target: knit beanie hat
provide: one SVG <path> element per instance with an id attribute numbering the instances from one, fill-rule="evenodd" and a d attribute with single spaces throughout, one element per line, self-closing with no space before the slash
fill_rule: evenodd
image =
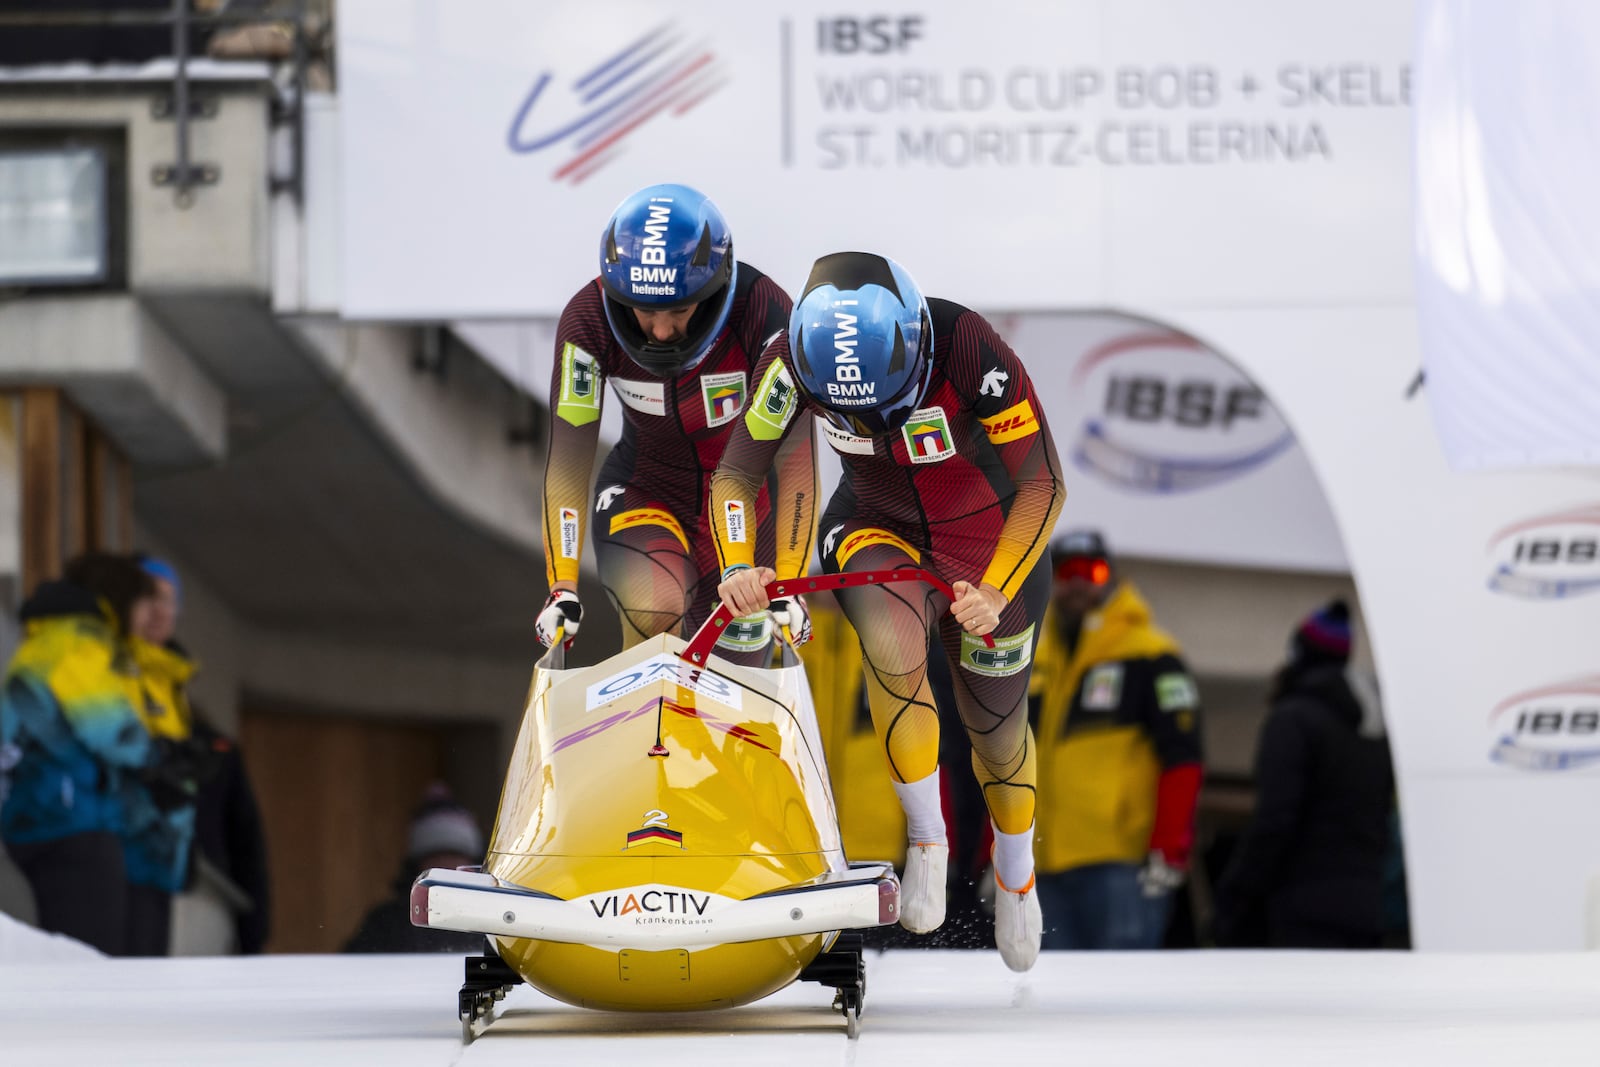
<path id="1" fill-rule="evenodd" d="M 1293 644 L 1298 658 L 1343 662 L 1348 661 L 1351 652 L 1352 638 L 1349 606 L 1341 599 L 1336 599 L 1304 618 L 1295 632 Z"/>
<path id="2" fill-rule="evenodd" d="M 480 860 L 484 852 L 483 838 L 475 817 L 456 801 L 447 786 L 442 783 L 434 783 L 428 789 L 413 818 L 408 835 L 407 859 L 414 861 L 439 853 L 459 853 Z"/>

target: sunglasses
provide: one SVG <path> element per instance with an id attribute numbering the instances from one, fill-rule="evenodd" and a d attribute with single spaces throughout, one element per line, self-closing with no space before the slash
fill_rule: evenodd
<path id="1" fill-rule="evenodd" d="M 1055 576 L 1057 580 L 1064 581 L 1075 579 L 1081 579 L 1098 586 L 1106 583 L 1109 579 L 1110 569 L 1108 561 L 1104 558 L 1075 556 L 1064 559 L 1055 564 Z"/>

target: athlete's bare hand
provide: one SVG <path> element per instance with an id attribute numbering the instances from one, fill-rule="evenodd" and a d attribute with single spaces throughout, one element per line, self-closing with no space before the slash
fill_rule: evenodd
<path id="1" fill-rule="evenodd" d="M 767 608 L 770 602 L 764 587 L 776 580 L 776 572 L 770 568 L 741 568 L 728 575 L 718 586 L 718 594 L 723 604 L 727 605 L 736 617 L 747 616 Z"/>
<path id="2" fill-rule="evenodd" d="M 950 610 L 965 631 L 976 636 L 983 636 L 992 632 L 998 624 L 999 616 L 1009 601 L 999 589 L 987 584 L 976 585 L 963 581 L 956 581 L 952 586 L 955 598 Z"/>

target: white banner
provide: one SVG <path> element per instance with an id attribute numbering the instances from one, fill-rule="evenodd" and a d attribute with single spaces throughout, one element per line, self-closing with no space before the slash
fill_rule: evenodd
<path id="1" fill-rule="evenodd" d="M 350 317 L 443 318 L 553 314 L 597 268 L 599 234 L 616 203 L 639 186 L 670 179 L 703 187 L 729 216 L 739 254 L 793 290 L 819 255 L 851 247 L 885 251 L 904 263 L 925 289 L 980 308 L 1020 310 L 1197 303 L 1391 301 L 1409 296 L 1407 165 L 1410 11 L 1389 0 L 1284 5 L 1280 0 L 993 0 L 930 0 L 883 15 L 851 15 L 818 3 L 664 0 L 344 0 L 338 18 L 343 150 L 343 312 Z"/>
<path id="2" fill-rule="evenodd" d="M 1066 473 L 1068 496 L 1060 527 L 1094 526 L 1104 531 L 1113 550 L 1125 555 L 1226 565 L 1343 573 L 1349 570 L 1336 524 L 1321 486 L 1289 428 L 1263 391 L 1237 367 L 1195 338 L 1147 320 L 1106 313 L 995 316 L 993 322 L 1025 363 L 1041 396 Z"/>
<path id="3" fill-rule="evenodd" d="M 1450 462 L 1463 469 L 1600 463 L 1600 224 L 1600 20 L 1600 6 L 1589 0 L 1551 0 L 1515 5 L 1492 0 L 1425 0 L 1420 9 L 1415 180 L 1419 318 L 1428 394 Z"/>
<path id="4" fill-rule="evenodd" d="M 1416 943 L 1425 949 L 1576 949 L 1584 944 L 1585 889 L 1600 860 L 1592 813 L 1600 806 L 1600 699 L 1594 635 L 1600 634 L 1600 568 L 1595 551 L 1600 480 L 1587 471 L 1466 478 L 1447 466 L 1426 402 L 1405 399 L 1421 357 L 1412 294 L 1409 85 L 1413 6 L 1390 0 L 1063 0 L 1053 3 L 933 1 L 871 17 L 803 4 L 343 0 L 340 19 L 344 162 L 344 297 L 347 314 L 393 317 L 551 316 L 596 269 L 598 234 L 615 203 L 639 185 L 672 179 L 702 185 L 727 211 L 740 254 L 793 290 L 816 255 L 849 246 L 884 251 L 905 263 L 927 291 L 991 313 L 1039 381 L 1072 483 L 1063 523 L 1101 522 L 1124 549 L 1219 561 L 1235 545 L 1246 563 L 1275 548 L 1283 566 L 1336 566 L 1327 519 L 1309 499 L 1311 467 L 1337 520 L 1372 639 L 1399 772 Z M 1483 319 L 1486 339 L 1534 304 L 1507 281 L 1506 300 Z M 1562 308 L 1575 306 L 1559 277 L 1516 275 Z M 1516 386 L 1510 401 L 1557 402 Z M 1567 196 L 1583 169 L 1553 179 Z M 1462 229 L 1475 258 L 1484 229 Z"/>

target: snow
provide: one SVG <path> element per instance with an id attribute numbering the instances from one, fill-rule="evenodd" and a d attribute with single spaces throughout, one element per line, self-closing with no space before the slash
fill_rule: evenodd
<path id="1" fill-rule="evenodd" d="M 1034 971 L 1020 977 L 1005 970 L 995 953 L 899 950 L 869 956 L 866 1008 L 859 1042 L 848 1042 L 827 988 L 797 984 L 757 1004 L 727 1012 L 689 1015 L 613 1015 L 566 1007 L 520 986 L 505 999 L 502 1017 L 470 1047 L 461 1047 L 454 1003 L 463 965 L 456 956 L 375 956 L 122 960 L 64 963 L 0 962 L 0 1062 L 10 1067 L 39 1064 L 411 1065 L 437 1067 L 538 1063 L 667 1067 L 760 1063 L 762 1067 L 905 1064 L 1014 1065 L 1310 1065 L 1591 1066 L 1600 1062 L 1600 954 L 1503 955 L 1279 953 L 1044 954 Z"/>
<path id="2" fill-rule="evenodd" d="M 43 932 L 0 911 L 0 965 L 84 962 L 105 959 L 97 949 L 67 936 Z"/>

